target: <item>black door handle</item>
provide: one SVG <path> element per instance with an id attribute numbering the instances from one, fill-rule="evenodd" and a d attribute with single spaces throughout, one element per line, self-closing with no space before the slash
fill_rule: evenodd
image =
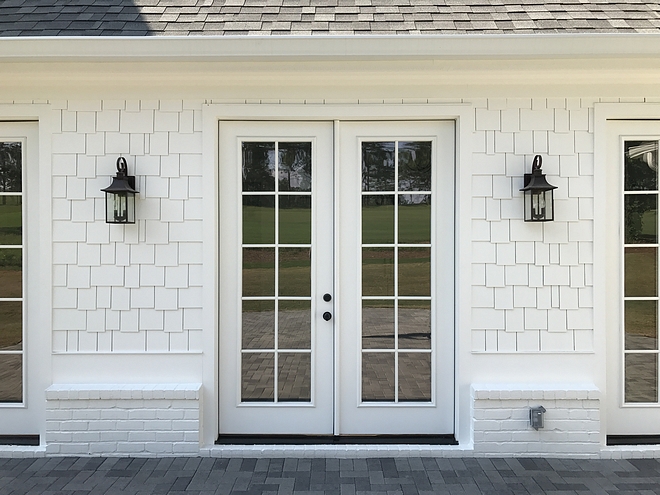
<path id="1" fill-rule="evenodd" d="M 331 294 L 327 293 L 323 295 L 323 299 L 325 302 L 329 302 L 333 299 L 332 298 Z"/>
<path id="2" fill-rule="evenodd" d="M 333 315 L 329 312 L 324 312 L 323 314 L 323 318 L 326 322 L 327 321 L 331 320 L 332 316 Z"/>

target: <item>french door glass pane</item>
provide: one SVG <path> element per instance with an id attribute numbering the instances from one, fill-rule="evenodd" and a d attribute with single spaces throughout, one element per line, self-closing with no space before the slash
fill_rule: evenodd
<path id="1" fill-rule="evenodd" d="M 243 142 L 242 147 L 243 201 L 242 340 L 241 398 L 245 402 L 310 402 L 312 377 L 311 259 L 312 219 L 312 142 Z"/>
<path id="2" fill-rule="evenodd" d="M 11 403 L 22 402 L 22 391 L 23 387 L 22 380 L 22 367 L 23 363 L 22 354 L 0 354 L 0 402 L 9 402 Z"/>
<path id="3" fill-rule="evenodd" d="M 0 249 L 0 298 L 22 298 L 22 249 Z"/>
<path id="4" fill-rule="evenodd" d="M 658 194 L 657 189 L 658 141 L 626 141 L 624 145 L 624 197 L 623 205 L 624 227 L 624 315 L 623 328 L 624 378 L 624 400 L 629 403 L 658 403 L 658 397 L 658 250 Z"/>
<path id="5" fill-rule="evenodd" d="M 0 142 L 0 192 L 13 192 L 18 193 L 22 192 L 22 146 L 20 142 Z"/>
<path id="6" fill-rule="evenodd" d="M 17 351 L 22 350 L 22 302 L 18 301 L 0 301 L 0 351 Z"/>
<path id="7" fill-rule="evenodd" d="M 431 249 L 432 141 L 395 141 L 391 142 L 366 142 L 362 143 L 362 307 L 362 400 L 366 402 L 385 402 L 431 401 L 432 377 L 430 369 L 432 360 L 431 278 L 432 268 Z M 373 194 L 373 190 L 379 192 L 392 191 L 387 194 Z M 406 348 L 416 352 L 403 352 Z"/>
<path id="8" fill-rule="evenodd" d="M 22 198 L 19 196 L 3 196 L 0 196 L 0 245 L 22 245 Z"/>

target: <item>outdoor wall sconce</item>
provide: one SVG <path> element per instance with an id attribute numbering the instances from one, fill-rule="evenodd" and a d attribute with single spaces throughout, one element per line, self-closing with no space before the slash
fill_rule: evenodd
<path id="1" fill-rule="evenodd" d="M 542 157 L 539 155 L 535 155 L 532 165 L 532 174 L 524 174 L 524 187 L 519 190 L 524 192 L 524 221 L 529 222 L 542 222 L 554 220 L 554 215 L 553 190 L 557 188 L 546 181 L 545 176 L 541 171 Z"/>
<path id="2" fill-rule="evenodd" d="M 534 407 L 530 408 L 530 424 L 535 430 L 539 430 L 540 428 L 544 428 L 544 414 L 546 410 L 543 406 Z"/>
<path id="3" fill-rule="evenodd" d="M 117 174 L 113 179 L 111 185 L 101 191 L 105 192 L 106 196 L 106 223 L 117 224 L 135 224 L 135 194 L 139 192 L 135 188 L 135 176 L 127 176 L 127 163 L 124 157 L 119 157 L 117 161 Z"/>

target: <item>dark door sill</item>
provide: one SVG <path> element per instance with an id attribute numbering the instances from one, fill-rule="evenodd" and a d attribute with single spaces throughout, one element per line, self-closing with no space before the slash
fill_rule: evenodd
<path id="1" fill-rule="evenodd" d="M 608 435 L 606 438 L 606 445 L 611 446 L 634 445 L 655 445 L 660 444 L 660 435 Z"/>
<path id="2" fill-rule="evenodd" d="M 220 434 L 215 444 L 220 445 L 361 445 L 384 444 L 427 445 L 459 445 L 453 434 L 441 435 L 326 435 L 252 435 L 230 434 Z"/>
<path id="3" fill-rule="evenodd" d="M 0 435 L 0 445 L 9 446 L 40 446 L 40 439 L 39 435 Z"/>

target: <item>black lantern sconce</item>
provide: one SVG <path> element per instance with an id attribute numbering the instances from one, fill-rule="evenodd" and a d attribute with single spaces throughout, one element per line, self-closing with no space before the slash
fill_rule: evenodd
<path id="1" fill-rule="evenodd" d="M 532 174 L 524 174 L 524 187 L 519 190 L 524 192 L 524 220 L 527 222 L 542 222 L 554 220 L 554 205 L 553 190 L 557 188 L 546 181 L 545 176 L 541 171 L 542 157 L 539 155 L 535 155 L 532 165 Z"/>
<path id="2" fill-rule="evenodd" d="M 135 188 L 135 176 L 127 176 L 127 163 L 124 157 L 119 157 L 117 161 L 117 174 L 113 179 L 111 185 L 102 190 L 106 195 L 106 223 L 119 224 L 135 224 L 135 194 L 139 192 Z"/>

